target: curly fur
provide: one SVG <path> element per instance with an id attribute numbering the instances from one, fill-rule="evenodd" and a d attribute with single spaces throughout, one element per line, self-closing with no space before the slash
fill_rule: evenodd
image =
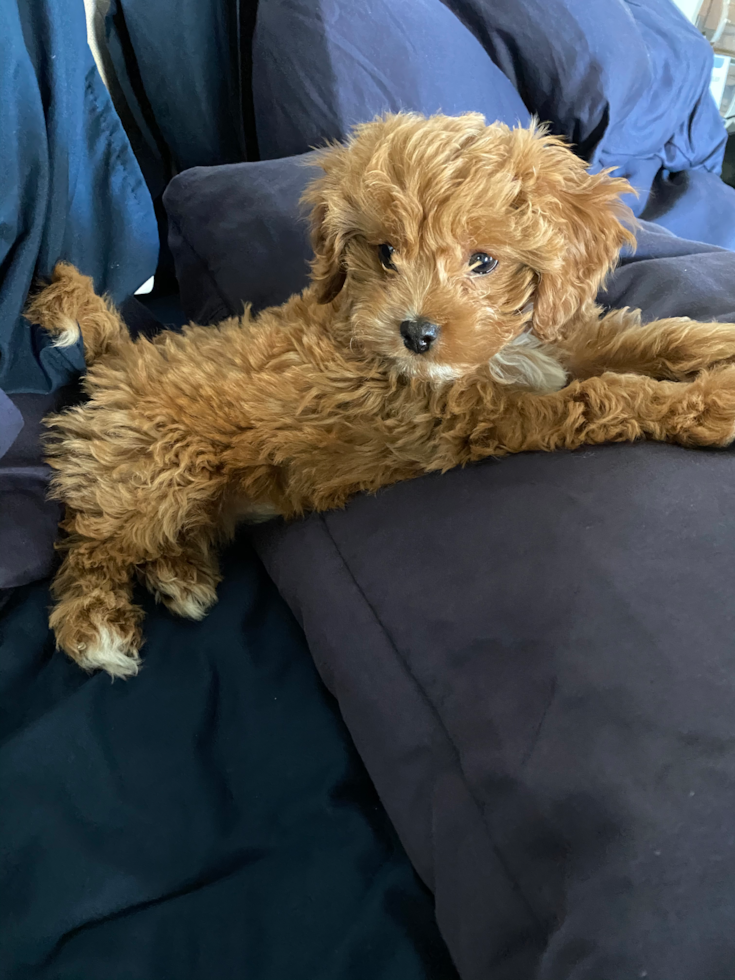
<path id="1" fill-rule="evenodd" d="M 594 298 L 624 244 L 634 241 L 622 197 L 630 185 L 605 173 L 591 175 L 567 147 L 538 127 L 511 129 L 473 114 L 454 118 L 398 114 L 357 127 L 348 144 L 329 147 L 318 159 L 323 174 L 309 187 L 314 253 L 311 285 L 302 293 L 254 318 L 248 311 L 215 327 L 195 326 L 133 342 L 111 303 L 94 295 L 91 281 L 66 264 L 57 267 L 51 284 L 32 300 L 27 314 L 65 345 L 81 333 L 85 345 L 87 402 L 49 419 L 48 457 L 55 471 L 51 493 L 66 504 L 63 563 L 56 577 L 51 622 L 59 645 L 83 667 L 125 677 L 138 670 L 142 612 L 131 600 L 135 576 L 175 613 L 199 619 L 217 598 L 216 546 L 238 520 L 342 507 L 352 495 L 490 456 L 644 438 L 712 446 L 729 445 L 735 425 L 735 326 L 668 319 L 643 326 L 636 311 L 622 310 L 603 315 Z M 413 354 L 402 342 L 399 324 L 417 314 L 440 325 L 441 334 L 428 352 Z M 480 250 L 499 260 L 491 274 L 472 275 L 468 257 Z M 382 267 L 377 246 L 393 245 L 393 268 Z"/>

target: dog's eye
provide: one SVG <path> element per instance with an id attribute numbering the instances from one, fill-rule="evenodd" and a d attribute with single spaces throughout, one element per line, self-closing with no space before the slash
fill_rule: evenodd
<path id="1" fill-rule="evenodd" d="M 395 266 L 392 260 L 392 256 L 395 250 L 390 244 L 385 243 L 378 246 L 378 251 L 381 264 L 386 269 L 395 271 Z"/>
<path id="2" fill-rule="evenodd" d="M 498 260 L 487 254 L 482 252 L 477 252 L 472 254 L 469 260 L 469 267 L 471 272 L 476 275 L 484 275 L 494 270 L 498 264 Z"/>

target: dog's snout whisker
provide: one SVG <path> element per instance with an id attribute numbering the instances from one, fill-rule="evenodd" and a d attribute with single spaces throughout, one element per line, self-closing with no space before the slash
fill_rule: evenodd
<path id="1" fill-rule="evenodd" d="M 440 334 L 440 326 L 424 318 L 403 320 L 400 326 L 400 332 L 405 346 L 414 353 L 421 354 L 428 352 Z"/>

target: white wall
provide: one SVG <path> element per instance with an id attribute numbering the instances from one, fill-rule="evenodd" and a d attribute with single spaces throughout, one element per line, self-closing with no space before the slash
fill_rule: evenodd
<path id="1" fill-rule="evenodd" d="M 109 7 L 109 0 L 84 0 L 87 28 L 88 41 L 103 81 L 107 84 L 104 68 L 97 39 L 100 35 L 104 36 L 104 18 Z"/>
<path id="2" fill-rule="evenodd" d="M 702 4 L 702 0 L 674 0 L 675 3 L 690 21 L 694 22 Z"/>

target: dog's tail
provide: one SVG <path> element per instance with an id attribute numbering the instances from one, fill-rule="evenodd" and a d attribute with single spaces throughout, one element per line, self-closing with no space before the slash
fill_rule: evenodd
<path id="1" fill-rule="evenodd" d="M 29 321 L 40 325 L 55 337 L 54 346 L 67 347 L 74 345 L 81 336 L 84 346 L 85 361 L 88 366 L 105 354 L 120 350 L 124 345 L 133 343 L 128 330 L 109 299 L 96 295 L 92 278 L 82 275 L 72 264 L 60 263 L 55 267 L 50 283 L 32 297 L 25 311 L 25 316 Z"/>

